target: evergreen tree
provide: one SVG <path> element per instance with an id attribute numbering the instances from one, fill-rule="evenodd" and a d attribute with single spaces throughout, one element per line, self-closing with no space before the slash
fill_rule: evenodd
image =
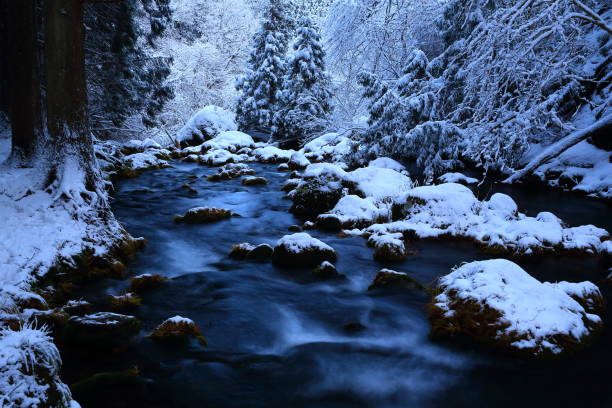
<path id="1" fill-rule="evenodd" d="M 284 137 L 295 140 L 314 135 L 326 128 L 331 110 L 330 100 L 332 95 L 329 86 L 329 80 L 325 70 L 325 54 L 319 33 L 308 18 L 302 18 L 297 31 L 297 37 L 293 46 L 294 52 L 288 64 L 288 72 L 284 82 L 284 88 L 282 96 L 282 107 L 275 115 L 273 121 L 272 138 L 277 140 Z"/>
<path id="2" fill-rule="evenodd" d="M 267 18 L 254 38 L 254 45 L 248 63 L 247 73 L 237 82 L 237 88 L 242 94 L 238 101 L 236 110 L 238 124 L 241 129 L 260 128 L 268 129 L 271 125 L 273 114 L 278 106 L 283 77 L 285 73 L 285 55 L 287 50 L 288 36 L 292 24 L 286 17 L 286 3 L 282 0 L 271 0 Z"/>
<path id="3" fill-rule="evenodd" d="M 134 0 L 112 3 L 88 3 L 85 18 L 88 29 L 86 43 L 86 65 L 93 129 L 96 135 L 103 138 L 116 135 L 129 117 L 140 117 L 144 125 L 150 127 L 155 125 L 155 118 L 172 95 L 172 90 L 164 83 L 170 72 L 171 59 L 158 57 L 148 57 L 146 47 L 152 47 L 156 38 L 160 36 L 166 26 L 171 20 L 171 12 L 168 6 L 169 0 L 139 2 Z M 145 30 L 140 27 L 144 23 L 150 25 L 150 30 Z M 144 16 L 140 21 L 138 15 Z"/>

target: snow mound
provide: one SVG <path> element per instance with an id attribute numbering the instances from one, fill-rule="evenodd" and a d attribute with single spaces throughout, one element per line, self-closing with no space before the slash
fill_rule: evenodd
<path id="1" fill-rule="evenodd" d="M 434 299 L 431 306 L 432 335 L 442 337 L 453 336 L 459 334 L 467 336 L 475 340 L 508 349 L 518 350 L 530 355 L 539 356 L 546 354 L 557 354 L 577 347 L 602 326 L 600 317 L 591 313 L 565 291 L 562 284 L 541 283 L 514 263 L 502 258 L 468 263 L 463 265 L 439 280 L 438 288 L 441 292 Z M 589 282 L 578 284 L 591 289 Z"/>
<path id="2" fill-rule="evenodd" d="M 451 183 L 470 184 L 478 183 L 478 179 L 470 177 L 458 172 L 450 172 L 442 175 L 437 179 L 443 183 Z"/>
<path id="3" fill-rule="evenodd" d="M 245 155 L 241 155 L 235 154 L 223 149 L 211 149 L 205 154 L 200 157 L 201 162 L 213 166 L 221 166 L 230 163 L 238 163 L 247 160 L 248 157 Z"/>
<path id="4" fill-rule="evenodd" d="M 382 222 L 388 220 L 389 216 L 389 209 L 385 206 L 378 207 L 374 199 L 370 197 L 364 198 L 352 194 L 342 197 L 329 213 L 321 214 L 318 218 L 318 223 L 326 218 L 333 217 L 337 219 L 340 227 L 345 228 L 357 227 L 360 225 L 369 225 L 375 222 Z"/>
<path id="5" fill-rule="evenodd" d="M 220 133 L 226 131 L 233 131 L 237 130 L 237 126 L 234 113 L 217 106 L 209 105 L 199 111 L 190 118 L 184 127 L 180 129 L 177 135 L 177 139 L 181 144 L 198 145 L 205 141 L 214 137 Z"/>
<path id="6" fill-rule="evenodd" d="M 410 233 L 422 238 L 428 238 L 448 236 L 470 238 L 492 251 L 531 254 L 535 252 L 558 250 L 575 250 L 590 253 L 609 253 L 609 235 L 606 230 L 590 225 L 575 227 L 567 227 L 553 214 L 546 212 L 530 217 L 518 212 L 516 203 L 508 195 L 496 193 L 488 201 L 478 201 L 471 191 L 463 185 L 450 183 L 433 186 L 414 187 L 395 202 L 404 219 L 386 224 L 374 224 L 365 231 L 369 234 L 391 232 Z"/>
<path id="7" fill-rule="evenodd" d="M 204 143 L 202 146 L 207 149 L 222 149 L 227 150 L 233 153 L 242 148 L 249 147 L 253 147 L 255 143 L 251 136 L 245 133 L 237 131 L 225 131 L 216 136 L 212 139 Z"/>
<path id="8" fill-rule="evenodd" d="M 293 150 L 284 150 L 274 146 L 265 146 L 254 149 L 251 153 L 255 160 L 265 163 L 271 163 L 288 162 L 295 151 Z"/>
<path id="9" fill-rule="evenodd" d="M 404 172 L 407 174 L 406 168 L 402 164 L 395 160 L 387 157 L 380 157 L 373 160 L 368 163 L 368 167 L 373 167 L 386 169 L 390 169 L 394 170 L 398 172 Z"/>
<path id="10" fill-rule="evenodd" d="M 372 197 L 376 199 L 394 198 L 412 188 L 413 184 L 410 178 L 393 169 L 372 167 L 360 168 L 348 173 L 348 180 L 356 184 L 358 190 L 366 197 Z"/>
<path id="11" fill-rule="evenodd" d="M 317 239 L 309 235 L 308 233 L 302 232 L 284 236 L 277 241 L 277 246 L 281 246 L 285 247 L 288 251 L 294 253 L 298 253 L 302 252 L 307 249 L 313 249 L 330 250 L 334 251 L 332 247 Z"/>
<path id="12" fill-rule="evenodd" d="M 169 165 L 167 161 L 157 158 L 154 153 L 147 151 L 140 153 L 135 153 L 124 157 L 124 165 L 134 170 L 143 170 L 155 168 L 159 168 L 164 167 Z"/>
<path id="13" fill-rule="evenodd" d="M 349 154 L 356 143 L 350 139 L 337 133 L 328 133 L 316 138 L 304 145 L 302 151 L 309 160 L 318 161 L 328 160 L 333 162 L 342 161 L 344 157 Z"/>

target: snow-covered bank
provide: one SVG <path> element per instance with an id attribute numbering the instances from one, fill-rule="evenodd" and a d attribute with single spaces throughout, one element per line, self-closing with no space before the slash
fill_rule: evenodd
<path id="1" fill-rule="evenodd" d="M 59 377 L 60 358 L 57 349 L 44 329 L 38 329 L 35 322 L 29 321 L 34 309 L 46 309 L 48 300 L 58 301 L 65 296 L 49 286 L 36 289 L 42 279 L 53 283 L 55 272 L 62 273 L 64 282 L 72 272 L 77 280 L 85 280 L 89 271 L 84 270 L 95 261 L 99 272 L 103 270 L 116 271 L 126 244 L 132 240 L 109 211 L 103 218 L 98 208 L 81 203 L 77 198 L 70 206 L 60 197 L 53 196 L 44 190 L 44 171 L 37 167 L 17 167 L 6 161 L 10 148 L 10 138 L 0 138 L 0 150 L 4 155 L 0 160 L 0 214 L 1 222 L 0 239 L 0 405 L 20 407 L 52 406 L 57 407 L 77 407 L 77 403 L 73 401 L 68 387 L 62 383 Z M 65 179 L 63 183 L 83 183 L 78 177 L 79 172 L 74 172 L 69 180 Z M 63 185 L 66 191 L 74 185 Z"/>
<path id="2" fill-rule="evenodd" d="M 602 327 L 603 323 L 600 317 L 594 313 L 602 304 L 603 298 L 596 286 L 589 282 L 575 283 L 563 282 L 555 283 L 539 282 L 513 262 L 502 259 L 466 263 L 440 279 L 438 286 L 439 293 L 430 305 L 430 316 L 433 337 L 452 337 L 465 336 L 476 341 L 534 356 L 555 355 L 583 347 L 585 342 Z"/>

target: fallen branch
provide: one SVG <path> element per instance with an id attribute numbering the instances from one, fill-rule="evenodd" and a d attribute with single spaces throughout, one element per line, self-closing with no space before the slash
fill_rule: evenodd
<path id="1" fill-rule="evenodd" d="M 608 114 L 591 125 L 585 128 L 576 131 L 548 147 L 528 163 L 523 169 L 519 170 L 503 181 L 505 183 L 511 183 L 517 181 L 536 170 L 539 167 L 562 153 L 571 147 L 584 140 L 599 133 L 603 134 L 612 135 L 612 114 Z"/>

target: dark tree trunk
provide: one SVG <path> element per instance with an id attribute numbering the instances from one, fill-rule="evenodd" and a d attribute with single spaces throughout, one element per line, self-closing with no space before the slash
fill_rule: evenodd
<path id="1" fill-rule="evenodd" d="M 8 79 L 8 35 L 8 0 L 0 0 L 0 61 L 3 61 L 0 64 L 0 111 L 8 115 L 8 108 L 9 104 L 8 100 L 9 96 L 8 87 L 9 82 Z"/>
<path id="2" fill-rule="evenodd" d="M 95 163 L 87 109 L 87 95 L 85 77 L 84 46 L 85 35 L 83 21 L 83 2 L 76 0 L 45 0 L 44 14 L 45 28 L 45 71 L 47 84 L 46 91 L 46 106 L 50 165 L 50 184 L 56 180 L 62 183 L 66 172 L 83 172 L 85 189 L 95 192 L 98 179 Z"/>
<path id="3" fill-rule="evenodd" d="M 41 110 L 41 76 L 40 45 L 38 39 L 40 13 L 38 9 L 39 2 L 35 0 L 8 0 L 7 26 L 8 38 L 7 45 L 8 61 L 6 69 L 8 70 L 8 89 L 9 115 L 12 126 L 12 159 L 17 161 L 26 163 L 35 153 L 43 134 Z"/>

